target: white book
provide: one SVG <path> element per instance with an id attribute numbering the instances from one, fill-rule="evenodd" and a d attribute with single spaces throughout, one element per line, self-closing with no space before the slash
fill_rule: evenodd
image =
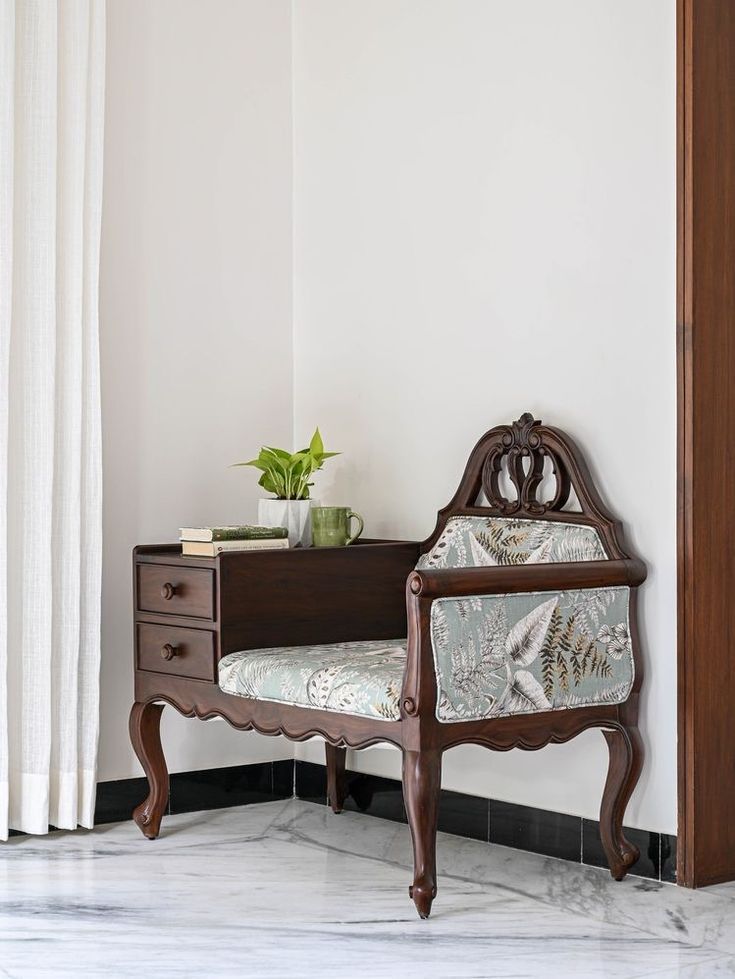
<path id="1" fill-rule="evenodd" d="M 205 542 L 182 541 L 182 555 L 186 556 L 207 557 L 215 557 L 219 554 L 244 551 L 257 551 L 281 549 L 287 549 L 289 545 L 288 539 L 260 539 L 258 540 L 241 540 Z"/>

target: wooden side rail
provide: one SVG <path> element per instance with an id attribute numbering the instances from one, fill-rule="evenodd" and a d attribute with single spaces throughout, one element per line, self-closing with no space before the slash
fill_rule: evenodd
<path id="1" fill-rule="evenodd" d="M 408 576 L 407 589 L 409 595 L 423 598 L 456 597 L 475 595 L 545 591 L 555 591 L 622 586 L 637 587 L 646 579 L 646 570 L 642 560 L 628 559 L 594 561 L 564 564 L 547 564 L 489 567 L 475 567 L 441 570 L 415 570 Z"/>

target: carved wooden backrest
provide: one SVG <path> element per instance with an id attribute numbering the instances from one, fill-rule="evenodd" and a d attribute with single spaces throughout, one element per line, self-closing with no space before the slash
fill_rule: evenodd
<path id="1" fill-rule="evenodd" d="M 549 521 L 593 527 L 597 532 L 609 559 L 631 557 L 624 545 L 621 524 L 604 505 L 582 454 L 570 437 L 556 428 L 544 425 L 526 413 L 510 425 L 499 426 L 486 433 L 473 449 L 457 491 L 449 504 L 440 511 L 434 532 L 421 546 L 425 555 L 439 539 L 450 518 L 460 516 L 492 517 L 519 520 Z M 578 509 L 569 508 L 570 500 L 576 500 Z"/>

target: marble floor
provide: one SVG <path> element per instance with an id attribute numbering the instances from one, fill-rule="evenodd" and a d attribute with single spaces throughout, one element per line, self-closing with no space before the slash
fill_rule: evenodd
<path id="1" fill-rule="evenodd" d="M 439 842 L 440 882 L 431 920 L 420 921 L 408 897 L 410 850 L 407 826 L 353 813 L 331 814 L 325 807 L 291 800 L 224 810 L 166 817 L 160 840 L 148 842 L 130 822 L 39 838 L 17 837 L 0 846 L 0 977 L 297 977 L 608 977 L 679 976 L 689 978 L 735 976 L 735 884 L 695 892 L 634 877 L 618 885 L 602 870 L 441 834 Z"/>

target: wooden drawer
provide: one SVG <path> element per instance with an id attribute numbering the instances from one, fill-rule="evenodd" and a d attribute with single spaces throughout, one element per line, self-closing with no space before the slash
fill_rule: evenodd
<path id="1" fill-rule="evenodd" d="M 147 564 L 137 564 L 137 605 L 139 611 L 185 616 L 213 620 L 214 602 L 214 570 Z"/>
<path id="2" fill-rule="evenodd" d="M 214 682 L 216 678 L 215 661 L 215 635 L 209 631 L 146 623 L 138 623 L 137 628 L 137 663 L 138 669 Z"/>

